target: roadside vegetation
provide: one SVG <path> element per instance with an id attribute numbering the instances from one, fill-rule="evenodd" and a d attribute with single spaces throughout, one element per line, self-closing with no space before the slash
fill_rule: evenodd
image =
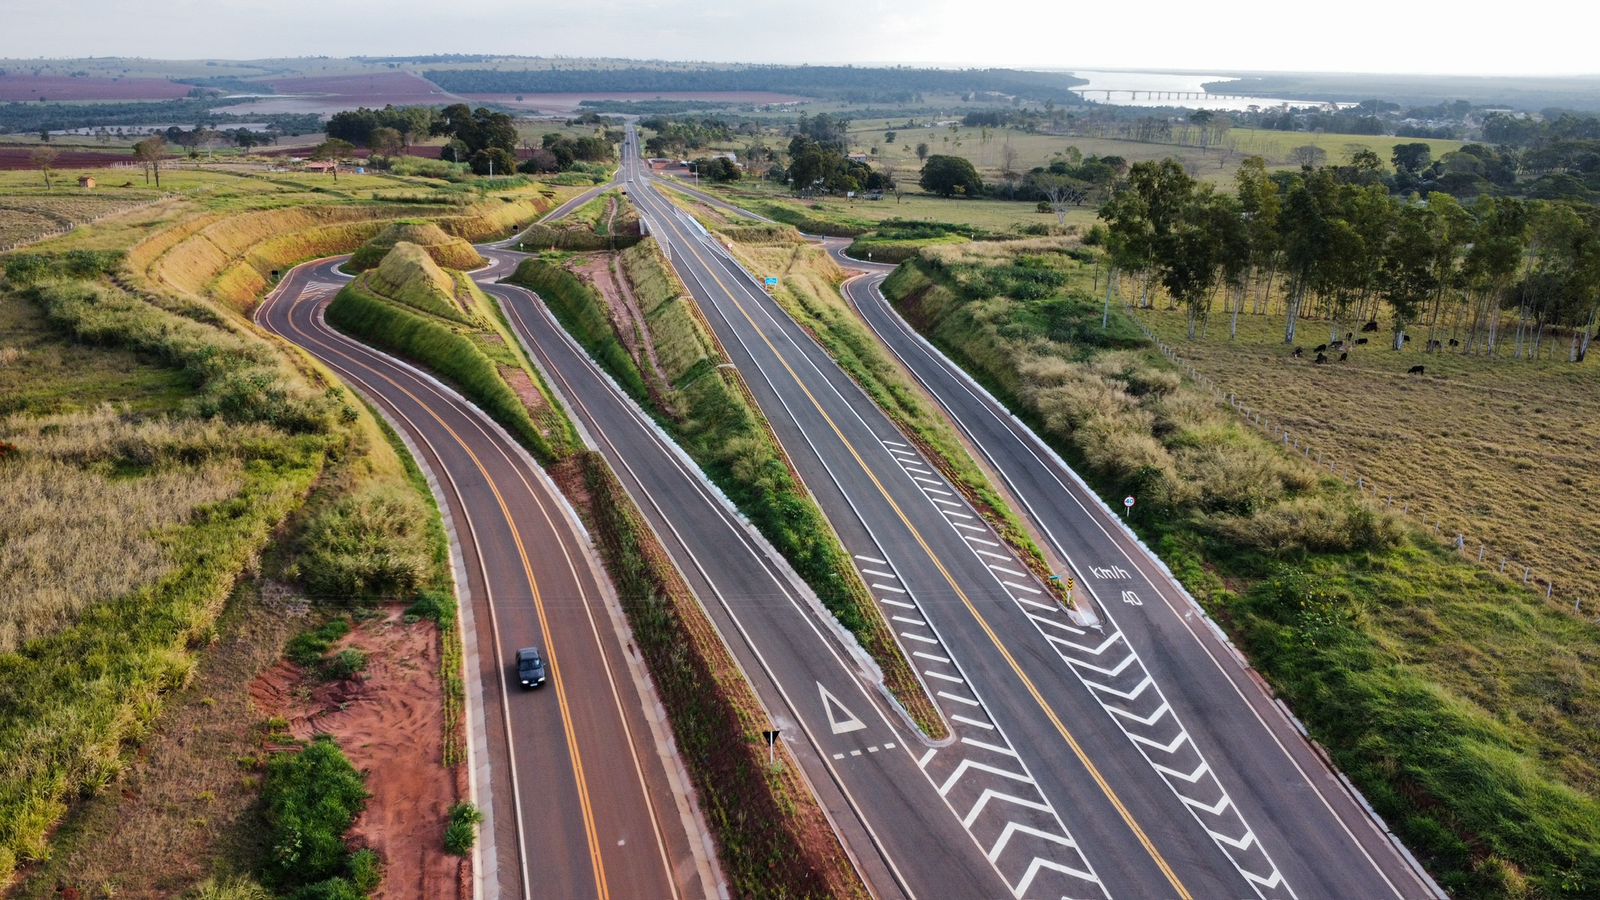
<path id="1" fill-rule="evenodd" d="M 461 659 L 443 540 L 425 486 L 366 408 L 249 327 L 244 314 L 277 273 L 312 255 L 349 250 L 393 219 L 417 209 L 470 238 L 504 231 L 553 202 L 538 183 L 520 181 L 494 193 L 441 191 L 447 204 L 382 199 L 397 183 L 431 199 L 433 188 L 421 179 L 334 193 L 305 177 L 188 168 L 164 174 L 164 196 L 5 257 L 0 320 L 0 482 L 30 510 L 7 525 L 0 583 L 33 587 L 0 608 L 0 884 L 24 866 L 27 889 L 179 892 L 212 875 L 229 883 L 262 874 L 262 847 L 244 833 L 258 831 L 254 769 L 238 767 L 256 738 L 246 702 L 253 667 L 226 674 L 213 666 L 213 642 L 225 642 L 242 661 L 274 659 L 290 635 L 258 610 L 284 593 L 276 580 L 254 578 L 269 558 L 273 578 L 297 580 L 324 605 L 416 603 L 419 616 L 441 621 L 423 643 L 438 641 L 443 720 L 424 723 L 440 730 L 439 779 L 463 759 Z M 383 663 L 343 649 L 329 656 L 325 673 L 338 680 Z M 173 723 L 189 723 L 206 739 L 174 744 Z M 0 173 L 0 193 L 28 195 L 15 173 Z M 141 743 L 170 763 L 157 767 L 130 753 Z M 134 796 L 113 786 L 131 780 L 142 786 Z M 119 872 L 135 856 L 142 861 L 136 873 Z"/>
<path id="2" fill-rule="evenodd" d="M 641 225 L 637 213 L 619 191 L 606 191 L 558 221 L 535 223 L 521 235 L 518 248 L 528 252 L 548 250 L 585 251 L 618 250 L 637 244 L 641 237 Z"/>
<path id="3" fill-rule="evenodd" d="M 743 382 L 653 240 L 645 240 L 612 260 L 600 258 L 601 272 L 585 271 L 591 281 L 605 285 L 602 291 L 568 270 L 586 261 L 535 258 L 523 262 L 511 280 L 540 293 L 562 324 L 640 405 L 649 412 L 790 563 L 839 622 L 856 637 L 879 666 L 890 690 L 923 729 L 938 738 L 947 732 L 833 530 L 799 480 Z"/>
<path id="4" fill-rule="evenodd" d="M 930 249 L 897 270 L 884 287 L 897 308 L 1051 442 L 1108 499 L 1134 493 L 1140 500 L 1132 523 L 1217 619 L 1436 877 L 1457 897 L 1579 897 L 1600 881 L 1599 683 L 1600 631 L 1457 554 L 1374 502 L 1265 440 L 1161 358 L 1119 308 L 1101 328 L 1102 304 L 1090 291 L 1094 277 L 1090 250 L 1060 239 Z"/>

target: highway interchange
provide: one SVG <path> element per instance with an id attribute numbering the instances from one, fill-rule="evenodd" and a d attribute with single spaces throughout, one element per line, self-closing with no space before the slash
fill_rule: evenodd
<path id="1" fill-rule="evenodd" d="M 871 891 L 881 897 L 1423 897 L 1435 894 L 1157 561 L 1045 445 L 902 321 L 877 289 L 888 269 L 835 256 L 864 274 L 845 284 L 846 296 L 872 330 L 944 410 L 1090 600 L 1091 614 L 1069 615 L 900 430 L 712 236 L 663 196 L 628 130 L 620 178 L 860 570 L 952 736 L 929 742 L 888 699 L 870 663 L 786 565 L 657 427 L 564 332 L 533 293 L 500 282 L 521 255 L 502 246 L 480 247 L 491 264 L 473 275 L 497 302 L 592 446 L 604 453 L 734 652 Z M 308 350 L 383 412 L 428 471 L 453 532 L 475 682 L 479 789 L 494 825 L 482 854 L 486 896 L 704 896 L 723 890 L 698 844 L 702 830 L 620 626 L 615 602 L 569 509 L 515 441 L 437 380 L 330 330 L 319 312 L 346 277 L 327 260 L 294 271 L 256 314 L 262 325 Z M 511 696 L 505 688 L 510 655 L 529 642 L 548 647 L 556 696 Z"/>

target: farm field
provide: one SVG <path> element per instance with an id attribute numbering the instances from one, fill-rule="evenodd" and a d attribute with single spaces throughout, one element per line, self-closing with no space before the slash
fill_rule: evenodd
<path id="1" fill-rule="evenodd" d="M 807 98 L 775 93 L 750 91 L 746 92 L 663 92 L 659 93 L 627 92 L 488 94 L 478 93 L 461 95 L 477 103 L 491 103 L 515 109 L 525 113 L 534 112 L 549 114 L 571 114 L 579 111 L 583 100 L 603 100 L 629 102 L 661 100 L 676 101 L 697 101 L 709 104 L 762 105 L 805 102 Z"/>
<path id="2" fill-rule="evenodd" d="M 300 76 L 263 79 L 263 83 L 282 96 L 265 97 L 217 108 L 218 112 L 245 115 L 273 113 L 314 113 L 323 115 L 360 106 L 377 107 L 388 105 L 438 105 L 456 102 L 461 98 L 443 91 L 431 82 L 411 72 L 384 70 L 368 73 L 319 76 Z"/>
<path id="3" fill-rule="evenodd" d="M 991 129 L 986 142 L 980 128 L 963 126 L 953 133 L 949 127 L 902 128 L 906 119 L 852 121 L 849 131 L 852 152 L 868 152 L 877 147 L 876 161 L 887 162 L 913 173 L 921 168 L 914 151 L 916 144 L 926 142 L 931 153 L 961 156 L 970 160 L 987 181 L 996 177 L 1002 162 L 1002 149 L 1008 138 L 1017 154 L 1016 169 L 1021 172 L 1048 163 L 1054 154 L 1075 146 L 1086 156 L 1121 156 L 1130 163 L 1174 157 L 1184 163 L 1195 176 L 1218 182 L 1230 181 L 1242 158 L 1260 154 L 1272 169 L 1299 168 L 1291 155 L 1293 148 L 1310 144 L 1325 150 L 1330 162 L 1342 162 L 1355 147 L 1373 149 L 1387 164 L 1395 144 L 1414 142 L 1407 138 L 1233 129 L 1226 134 L 1221 148 L 1205 150 L 1197 147 L 1089 136 L 1038 134 L 1009 128 Z M 1463 145 L 1460 141 L 1428 140 L 1434 158 Z M 893 145 L 884 140 L 885 131 L 897 132 Z"/>
<path id="4" fill-rule="evenodd" d="M 1588 499 L 1600 491 L 1600 472 L 1593 463 L 1600 444 L 1600 366 L 1552 360 L 1527 361 L 1415 350 L 1395 352 L 1375 344 L 1356 348 L 1348 362 L 1325 365 L 1289 358 L 1282 342 L 1282 316 L 1241 316 L 1238 342 L 1229 343 L 1225 321 L 1212 321 L 1209 336 L 1189 344 L 1183 311 L 1157 309 L 1140 312 L 1152 329 L 1222 389 L 1279 423 L 1314 452 L 1370 484 L 1397 509 L 1408 508 L 1448 536 L 1465 535 L 1469 554 L 1475 556 L 1481 542 L 1490 561 L 1503 557 L 1532 566 L 1541 586 L 1548 577 L 1563 600 L 1582 597 L 1600 614 L 1600 596 L 1591 575 L 1600 569 L 1600 513 Z M 1325 323 L 1302 322 L 1303 344 L 1325 339 Z M 1418 363 L 1426 366 L 1424 378 L 1405 374 Z M 1522 569 L 1514 561 L 1507 568 L 1520 576 Z"/>
<path id="5" fill-rule="evenodd" d="M 1000 200 L 944 198 L 924 193 L 915 184 L 917 176 L 914 157 L 911 168 L 899 167 L 895 175 L 905 190 L 898 202 L 891 194 L 877 200 L 825 197 L 805 199 L 796 198 L 782 185 L 764 181 L 743 181 L 729 185 L 699 185 L 701 189 L 764 215 L 772 215 L 772 206 L 868 230 L 875 224 L 887 219 L 904 219 L 969 225 L 985 231 L 1012 232 L 1030 225 L 1056 225 L 1055 213 L 1038 211 L 1036 203 Z M 1087 226 L 1097 220 L 1096 206 L 1087 204 L 1070 210 L 1065 224 Z M 694 185 L 691 178 L 685 184 Z"/>
<path id="6" fill-rule="evenodd" d="M 108 195 L 79 192 L 75 185 L 45 194 L 21 195 L 0 195 L 0 250 L 137 206 L 161 196 L 153 191 L 130 190 Z"/>
<path id="7" fill-rule="evenodd" d="M 184 97 L 192 90 L 191 86 L 159 78 L 81 77 L 61 75 L 36 75 L 9 72 L 0 75 L 0 102 L 63 101 L 101 101 L 164 100 Z"/>

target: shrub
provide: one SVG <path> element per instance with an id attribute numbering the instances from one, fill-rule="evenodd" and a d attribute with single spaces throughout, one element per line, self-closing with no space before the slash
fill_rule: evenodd
<path id="1" fill-rule="evenodd" d="M 450 809 L 444 836 L 444 846 L 447 852 L 459 856 L 466 856 L 471 850 L 477 837 L 477 827 L 483 820 L 482 814 L 472 803 L 463 801 L 456 804 Z"/>
<path id="2" fill-rule="evenodd" d="M 269 832 L 269 857 L 265 867 L 270 881 L 283 888 L 315 887 L 311 896 L 329 897 L 362 896 L 346 883 L 349 895 L 330 885 L 330 893 L 321 893 L 319 882 L 340 878 L 347 870 L 349 858 L 344 836 L 364 806 L 368 796 L 363 779 L 332 740 L 320 737 L 299 752 L 276 755 L 268 764 L 263 786 L 263 797 Z"/>
<path id="3" fill-rule="evenodd" d="M 350 857 L 348 864 L 349 877 L 353 886 L 362 892 L 372 892 L 379 887 L 382 877 L 382 863 L 376 852 L 372 849 L 364 848 L 353 853 Z"/>
<path id="4" fill-rule="evenodd" d="M 273 900 L 273 893 L 252 879 L 241 877 L 220 880 L 214 879 L 206 879 L 185 895 L 190 900 Z"/>
<path id="5" fill-rule="evenodd" d="M 368 664 L 368 655 L 363 651 L 353 648 L 341 651 L 325 661 L 321 669 L 323 677 L 332 680 L 346 680 L 353 677 L 366 669 Z"/>
<path id="6" fill-rule="evenodd" d="M 410 595 L 427 578 L 432 561 L 427 527 L 429 511 L 417 493 L 405 485 L 370 483 L 318 509 L 311 517 L 301 539 L 297 570 L 309 594 L 318 601 L 339 603 L 397 598 Z"/>
<path id="7" fill-rule="evenodd" d="M 429 619 L 445 626 L 454 621 L 456 606 L 455 598 L 446 590 L 429 589 L 419 592 L 416 599 L 407 610 L 407 614 Z"/>

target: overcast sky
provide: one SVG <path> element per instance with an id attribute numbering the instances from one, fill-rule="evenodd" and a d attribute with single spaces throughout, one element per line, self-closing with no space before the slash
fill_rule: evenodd
<path id="1" fill-rule="evenodd" d="M 1159 0 L 1075 3 L 1061 0 L 748 0 L 736 3 L 713 0 L 527 0 L 478 3 L 411 0 L 353 3 L 336 0 L 0 0 L 0 57 L 117 55 L 167 58 L 376 55 L 463 52 L 768 62 L 894 62 L 970 65 L 1449 73 L 1456 74 L 1572 74 L 1600 71 L 1593 49 L 1600 14 L 1591 0 L 1528 0 L 1491 10 L 1485 0 L 1448 4 L 1355 0 L 1335 4 L 1250 0 L 1206 4 Z"/>

